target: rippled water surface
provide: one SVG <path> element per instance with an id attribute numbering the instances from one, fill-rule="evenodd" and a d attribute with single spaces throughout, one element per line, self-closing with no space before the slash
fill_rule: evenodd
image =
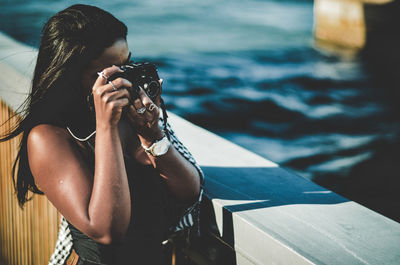
<path id="1" fill-rule="evenodd" d="M 157 65 L 164 80 L 164 98 L 170 110 L 277 163 L 386 215 L 399 221 L 400 185 L 398 165 L 399 158 L 399 121 L 398 92 L 389 81 L 382 85 L 381 80 L 386 80 L 384 70 L 372 67 L 361 57 L 349 59 L 316 50 L 313 45 L 313 1 L 260 1 L 248 0 L 210 1 L 135 1 L 120 0 L 87 2 L 108 10 L 128 25 L 129 29 L 128 41 L 135 60 L 153 60 Z M 70 1 L 0 1 L 0 30 L 26 43 L 37 47 L 40 39 L 40 30 L 44 23 L 53 13 L 76 2 Z"/>

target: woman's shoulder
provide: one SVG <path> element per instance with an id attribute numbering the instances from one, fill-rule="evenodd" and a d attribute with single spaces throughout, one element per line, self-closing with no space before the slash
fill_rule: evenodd
<path id="1" fill-rule="evenodd" d="M 40 124 L 31 129 L 27 139 L 27 157 L 30 169 L 36 183 L 46 195 L 53 194 L 52 196 L 56 197 L 56 195 L 52 193 L 57 181 L 68 182 L 71 176 L 75 177 L 81 173 L 86 176 L 83 172 L 87 169 L 82 169 L 83 164 L 81 162 L 84 158 L 77 148 L 76 142 L 67 131 L 68 130 L 61 127 L 49 124 Z"/>
<path id="2" fill-rule="evenodd" d="M 75 148 L 76 143 L 66 129 L 61 127 L 49 124 L 39 124 L 32 128 L 27 137 L 27 152 L 30 163 L 34 157 L 38 159 L 45 157 L 48 159 L 52 154 L 56 154 L 64 151 L 76 149 Z"/>
<path id="3" fill-rule="evenodd" d="M 43 148 L 44 145 L 51 144 L 67 142 L 71 139 L 71 136 L 66 129 L 55 125 L 49 124 L 39 124 L 32 128 L 29 133 L 27 140 L 28 146 L 34 146 L 38 145 Z"/>

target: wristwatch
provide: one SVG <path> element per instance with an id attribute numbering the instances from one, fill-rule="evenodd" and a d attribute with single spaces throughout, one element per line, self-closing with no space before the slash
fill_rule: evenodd
<path id="1" fill-rule="evenodd" d="M 171 144 L 166 135 L 163 138 L 155 142 L 149 147 L 147 147 L 143 145 L 142 146 L 146 153 L 150 154 L 155 157 L 161 156 L 168 152 L 170 145 Z"/>

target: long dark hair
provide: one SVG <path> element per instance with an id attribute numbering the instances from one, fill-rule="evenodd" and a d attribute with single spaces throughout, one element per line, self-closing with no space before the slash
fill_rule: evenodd
<path id="1" fill-rule="evenodd" d="M 39 124 L 50 124 L 63 127 L 76 125 L 77 129 L 90 115 L 80 83 L 82 71 L 90 62 L 100 56 L 103 51 L 119 39 L 126 39 L 127 29 L 126 25 L 107 12 L 94 6 L 78 4 L 69 7 L 52 16 L 44 26 L 30 93 L 19 114 L 20 119 L 8 133 L 0 139 L 0 141 L 5 141 L 13 138 L 22 133 L 22 137 L 17 156 L 13 165 L 12 175 L 19 204 L 21 208 L 28 199 L 28 190 L 36 193 L 43 194 L 35 184 L 28 162 L 27 151 L 27 138 L 31 129 Z"/>

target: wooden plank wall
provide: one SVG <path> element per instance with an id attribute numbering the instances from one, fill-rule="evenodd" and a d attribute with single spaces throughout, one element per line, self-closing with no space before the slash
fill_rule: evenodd
<path id="1" fill-rule="evenodd" d="M 14 160 L 17 153 L 20 138 L 0 143 L 0 265 L 36 265 L 47 264 L 55 245 L 57 237 L 59 215 L 57 211 L 48 201 L 45 196 L 35 195 L 33 199 L 26 203 L 23 210 L 19 207 L 14 190 L 11 174 L 12 166 Z M 9 119 L 13 112 L 0 98 L 0 125 Z M 4 135 L 4 132 L 10 128 L 10 124 L 8 123 L 0 127 L 0 135 Z"/>

